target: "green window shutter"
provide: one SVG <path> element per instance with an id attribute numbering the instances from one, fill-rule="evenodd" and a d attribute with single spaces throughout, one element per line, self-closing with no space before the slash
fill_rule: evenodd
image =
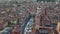
<path id="1" fill-rule="evenodd" d="M 13 22 L 13 24 L 17 24 L 17 20 L 13 21 L 11 21 L 11 25 Z"/>

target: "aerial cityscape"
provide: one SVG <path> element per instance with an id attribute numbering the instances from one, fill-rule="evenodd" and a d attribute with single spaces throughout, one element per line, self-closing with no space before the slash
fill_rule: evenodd
<path id="1" fill-rule="evenodd" d="M 0 0 L 0 34 L 60 34 L 60 0 Z"/>

